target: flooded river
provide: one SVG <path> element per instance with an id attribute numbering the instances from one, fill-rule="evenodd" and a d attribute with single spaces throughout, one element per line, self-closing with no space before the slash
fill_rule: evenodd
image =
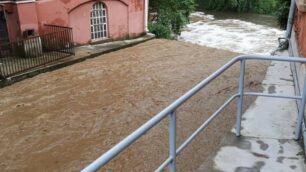
<path id="1" fill-rule="evenodd" d="M 238 54 L 233 51 L 244 53 L 253 52 L 266 52 L 277 46 L 274 42 L 282 32 L 271 26 L 253 23 L 235 19 L 218 19 L 218 15 L 213 16 L 195 12 L 193 16 L 194 23 L 187 26 L 180 39 L 185 42 L 171 40 L 157 39 L 146 42 L 139 45 L 96 57 L 77 64 L 33 77 L 4 88 L 0 89 L 0 171 L 50 172 L 67 171 L 79 171 L 147 121 L 191 88 Z M 239 65 L 235 65 L 185 104 L 180 107 L 177 112 L 177 145 L 181 144 L 231 96 L 238 90 Z M 129 172 L 145 172 L 153 171 L 168 157 L 168 121 L 164 120 L 105 167 L 102 171 Z M 214 152 L 226 133 L 231 129 L 235 122 L 236 105 L 234 102 L 185 150 L 178 157 L 178 171 L 187 172 L 193 172 Z M 245 85 L 247 90 L 257 90 L 262 89 L 260 85 L 269 63 L 253 61 L 247 64 L 246 79 Z M 219 50 L 194 44 L 227 49 L 232 51 Z M 252 100 L 246 99 L 245 106 L 250 105 Z M 185 43 L 191 42 L 196 44 Z"/>
<path id="2" fill-rule="evenodd" d="M 179 40 L 215 48 L 222 49 L 244 54 L 265 53 L 263 54 L 269 53 L 275 49 L 277 45 L 277 39 L 283 36 L 284 32 L 278 28 L 276 19 L 271 16 L 254 14 L 250 14 L 242 13 L 244 14 L 235 13 L 211 12 L 207 13 L 201 12 L 196 12 L 191 15 L 191 23 L 187 25 L 179 38 Z"/>

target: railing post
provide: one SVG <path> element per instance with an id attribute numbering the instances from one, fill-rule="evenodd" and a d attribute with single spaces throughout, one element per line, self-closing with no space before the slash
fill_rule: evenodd
<path id="1" fill-rule="evenodd" d="M 302 100 L 300 101 L 299 108 L 297 123 L 295 131 L 295 139 L 298 140 L 300 139 L 301 135 L 301 131 L 304 118 L 305 105 L 306 101 L 306 74 L 304 78 L 304 83 L 303 90 L 301 96 L 302 96 Z"/>
<path id="2" fill-rule="evenodd" d="M 170 114 L 169 115 L 169 156 L 172 160 L 170 164 L 169 165 L 169 171 L 172 172 L 176 172 L 176 113 L 175 111 Z"/>
<path id="3" fill-rule="evenodd" d="M 238 92 L 239 96 L 237 104 L 237 111 L 236 128 L 236 135 L 237 137 L 241 135 L 241 120 L 243 109 L 244 92 L 244 87 L 245 71 L 245 65 L 246 61 L 245 60 L 241 60 L 240 67 L 240 73 L 239 84 L 239 88 Z"/>

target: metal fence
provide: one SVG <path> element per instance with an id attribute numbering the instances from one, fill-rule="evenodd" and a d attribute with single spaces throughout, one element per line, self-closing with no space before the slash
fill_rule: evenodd
<path id="1" fill-rule="evenodd" d="M 56 61 L 75 54 L 74 49 L 73 39 L 72 32 L 72 28 L 52 25 L 45 25 L 44 27 L 45 31 L 42 35 L 38 36 L 31 37 L 13 42 L 5 43 L 0 45 L 0 71 L 1 77 L 6 78 L 17 74 L 22 73 L 37 67 Z"/>
<path id="2" fill-rule="evenodd" d="M 104 154 L 84 169 L 81 172 L 92 172 L 98 170 L 105 165 L 129 146 L 167 117 L 169 117 L 169 157 L 158 167 L 156 171 L 162 171 L 168 166 L 170 172 L 176 172 L 176 158 L 202 131 L 206 129 L 213 120 L 232 102 L 237 98 L 237 108 L 236 131 L 236 135 L 240 136 L 242 112 L 243 112 L 244 96 L 259 96 L 275 98 L 294 99 L 300 103 L 299 110 L 295 132 L 295 139 L 300 139 L 301 135 L 301 129 L 304 118 L 304 114 L 306 99 L 306 84 L 305 82 L 302 94 L 298 96 L 286 95 L 275 95 L 262 93 L 248 92 L 244 92 L 244 84 L 246 61 L 251 60 L 281 61 L 286 62 L 295 62 L 306 63 L 306 58 L 290 57 L 275 57 L 271 56 L 250 55 L 240 56 L 233 59 L 215 72 L 207 78 L 202 81 L 189 91 L 151 119 Z M 177 148 L 176 141 L 176 109 L 186 102 L 197 93 L 218 77 L 232 66 L 238 62 L 240 62 L 240 71 L 239 88 L 238 93 L 232 96 L 211 116 L 193 133 Z M 306 75 L 305 80 L 306 82 Z"/>

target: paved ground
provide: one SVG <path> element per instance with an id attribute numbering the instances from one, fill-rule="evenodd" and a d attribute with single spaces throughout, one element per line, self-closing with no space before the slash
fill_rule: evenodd
<path id="1" fill-rule="evenodd" d="M 230 52 L 175 41 L 161 40 L 153 40 L 136 46 L 108 54 L 48 73 L 41 74 L 0 90 L 0 170 L 9 171 L 78 171 L 122 139 L 189 89 L 198 82 L 206 77 L 237 54 Z M 237 70 L 239 66 L 235 66 L 178 110 L 178 145 L 219 107 L 237 88 L 239 74 Z M 131 147 L 104 169 L 111 171 L 154 171 L 167 156 L 168 146 L 167 121 L 164 121 Z M 181 155 L 178 159 L 178 171 L 193 171 L 215 150 L 227 131 L 233 126 L 235 118 L 235 107 L 233 103 L 226 111 L 221 118 L 215 121 L 207 131 L 203 134 L 188 148 Z M 246 76 L 246 86 L 253 89 L 261 89 L 260 84 L 266 71 L 267 63 L 250 62 Z"/>
<path id="2" fill-rule="evenodd" d="M 225 138 L 216 154 L 200 167 L 199 171 L 224 172 L 302 172 L 306 171 L 306 167 L 303 149 L 299 142 L 294 140 L 294 131 L 296 124 L 298 110 L 297 109 L 297 105 L 295 100 L 279 99 L 275 99 L 259 97 L 243 115 L 242 129 L 241 133 L 243 137 L 239 138 L 234 136 L 235 129 L 232 129 L 233 133 L 229 133 Z M 279 62 L 272 62 L 270 67 L 268 69 L 266 77 L 263 82 L 264 93 L 292 96 L 295 95 L 294 88 L 293 79 L 289 63 Z"/>
<path id="3" fill-rule="evenodd" d="M 86 56 L 90 56 L 99 54 L 103 54 L 103 53 L 112 51 L 120 49 L 124 47 L 132 46 L 133 45 L 153 39 L 155 36 L 155 35 L 148 33 L 148 34 L 138 38 L 127 40 L 117 41 L 106 43 L 98 44 L 88 45 L 77 47 L 75 49 L 76 56 L 72 57 L 72 58 L 76 59 L 81 58 L 86 58 Z"/>

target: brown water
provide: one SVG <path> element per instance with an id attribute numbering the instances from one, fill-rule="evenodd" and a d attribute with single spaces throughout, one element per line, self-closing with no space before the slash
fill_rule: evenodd
<path id="1" fill-rule="evenodd" d="M 144 123 L 184 93 L 201 80 L 205 78 L 237 54 L 232 52 L 219 50 L 177 41 L 159 40 L 153 40 L 134 47 L 107 54 L 78 64 L 36 76 L 0 90 L 0 171 L 27 171 L 31 172 L 52 171 L 79 171 Z M 230 96 L 237 91 L 239 65 L 234 67 L 187 103 L 178 110 L 178 144 L 180 144 L 197 128 Z M 168 138 L 167 119 L 149 132 L 126 151 L 103 169 L 103 171 L 120 171 L 124 172 L 145 171 L 154 171 L 168 156 Z M 216 148 L 225 134 L 234 125 L 236 104 L 233 104 L 203 133 L 178 157 L 178 171 L 195 171 Z M 266 70 L 267 63 L 249 62 L 246 77 L 246 86 L 253 89 L 258 88 Z"/>
<path id="2" fill-rule="evenodd" d="M 274 50 L 275 50 L 278 45 L 278 38 L 283 36 L 285 33 L 277 28 L 277 24 L 275 18 L 271 16 L 252 14 L 246 13 L 242 14 L 236 13 L 212 12 L 205 13 L 201 12 L 196 12 L 191 14 L 191 23 L 187 25 L 179 38 L 179 40 L 209 47 L 227 50 L 239 53 L 248 54 L 253 54 L 257 53 L 268 54 Z"/>
<path id="3" fill-rule="evenodd" d="M 231 19 L 236 19 L 244 21 L 251 22 L 256 24 L 263 25 L 279 29 L 279 24 L 278 26 L 277 20 L 275 16 L 258 14 L 252 13 L 246 13 L 228 12 L 223 12 L 209 11 L 205 13 L 209 14 L 214 15 L 216 19 L 220 20 Z"/>

